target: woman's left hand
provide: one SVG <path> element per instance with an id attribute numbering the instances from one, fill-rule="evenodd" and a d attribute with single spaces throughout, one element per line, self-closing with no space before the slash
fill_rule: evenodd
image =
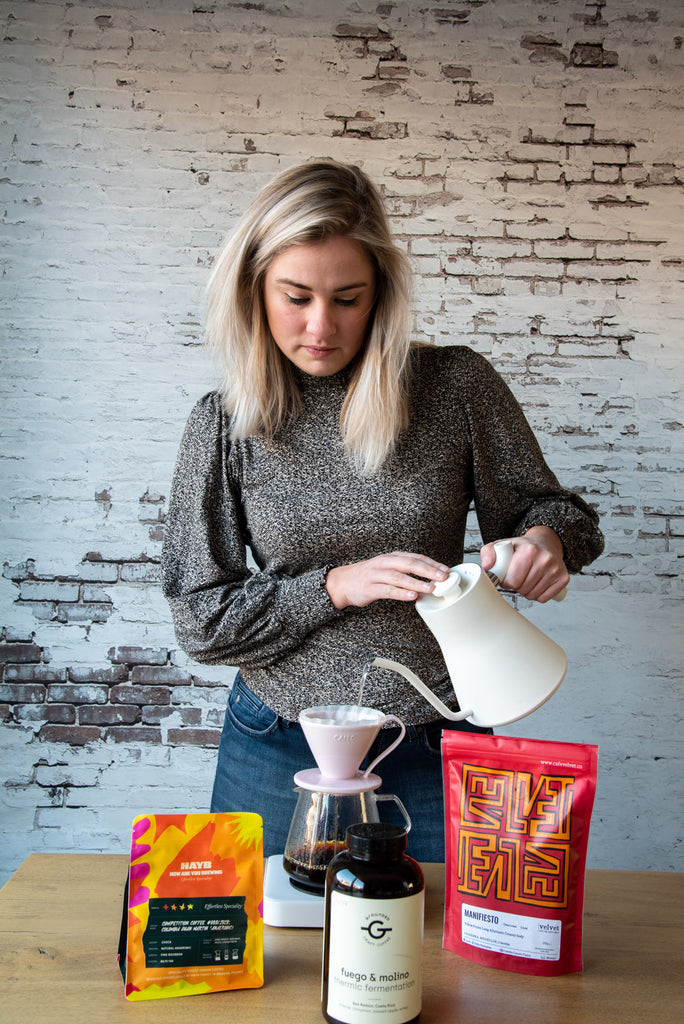
<path id="1" fill-rule="evenodd" d="M 560 538 L 551 528 L 544 526 L 535 526 L 526 532 L 524 536 L 509 538 L 513 546 L 513 556 L 502 583 L 506 587 L 516 591 L 527 599 L 545 603 L 562 591 L 569 581 L 569 576 L 563 560 L 563 547 Z M 496 559 L 493 542 L 481 547 L 481 562 L 483 570 L 491 569 Z"/>

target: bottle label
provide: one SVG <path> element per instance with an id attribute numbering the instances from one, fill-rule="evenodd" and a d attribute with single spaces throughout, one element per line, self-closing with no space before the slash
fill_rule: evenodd
<path id="1" fill-rule="evenodd" d="M 328 1015 L 344 1024 L 365 1024 L 370 1020 L 387 1024 L 404 1024 L 418 1016 L 421 1009 L 421 955 L 423 930 L 424 892 L 395 899 L 364 899 L 333 891 L 330 895 L 330 912 L 327 1005 L 325 1009 Z"/>

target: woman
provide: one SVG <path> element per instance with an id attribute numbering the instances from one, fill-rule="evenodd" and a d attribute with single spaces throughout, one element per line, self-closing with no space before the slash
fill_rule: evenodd
<path id="1" fill-rule="evenodd" d="M 482 567 L 494 565 L 493 541 L 513 537 L 514 555 L 504 583 L 531 600 L 547 601 L 603 549 L 596 514 L 578 497 L 562 488 L 548 467 L 514 397 L 486 360 L 464 346 L 435 347 L 411 343 L 409 306 L 410 272 L 406 257 L 392 241 L 380 195 L 358 168 L 325 160 L 286 170 L 259 194 L 216 259 L 209 283 L 207 338 L 225 368 L 221 389 L 202 398 L 191 414 L 180 449 L 172 489 L 163 556 L 163 582 L 181 647 L 199 662 L 235 665 L 240 669 L 229 697 L 212 798 L 212 810 L 251 810 L 263 814 L 266 855 L 283 849 L 294 805 L 292 774 L 314 763 L 296 720 L 301 709 L 316 704 L 357 702 L 364 664 L 376 655 L 398 661 L 412 668 L 450 708 L 456 702 L 439 647 L 412 605 L 462 560 L 467 511 L 474 501 L 483 538 Z M 400 716 L 408 727 L 407 738 L 382 764 L 383 789 L 398 793 L 414 820 L 409 852 L 423 860 L 443 860 L 443 807 L 439 743 L 442 728 L 453 728 L 401 676 L 376 668 L 365 681 L 363 703 Z M 381 731 L 379 749 L 393 740 L 393 730 Z"/>

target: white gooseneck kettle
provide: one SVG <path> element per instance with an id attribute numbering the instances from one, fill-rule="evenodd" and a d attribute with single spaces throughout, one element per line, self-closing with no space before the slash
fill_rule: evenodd
<path id="1" fill-rule="evenodd" d="M 504 541 L 496 543 L 497 560 L 488 575 L 475 563 L 465 563 L 452 569 L 447 580 L 437 584 L 431 594 L 421 596 L 416 603 L 416 609 L 439 643 L 461 709 L 458 713 L 448 709 L 411 669 L 395 661 L 377 657 L 369 664 L 398 672 L 420 692 L 446 719 L 457 721 L 465 719 L 479 727 L 498 727 L 519 720 L 535 711 L 552 696 L 561 684 L 567 669 L 567 658 L 564 650 L 509 604 L 498 591 L 490 576 L 498 582 L 504 577 L 513 553 L 511 542 Z"/>

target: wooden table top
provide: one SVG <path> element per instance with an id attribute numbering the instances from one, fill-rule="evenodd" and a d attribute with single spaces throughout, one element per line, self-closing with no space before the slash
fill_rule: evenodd
<path id="1" fill-rule="evenodd" d="M 115 1024 L 132 1021 L 153 1024 L 184 1022 L 255 1024 L 316 1024 L 323 1020 L 320 1006 L 321 930 L 264 927 L 264 988 L 132 1003 L 126 1001 L 116 958 L 127 858 L 119 855 L 31 854 L 0 892 L 0 1019 L 6 1024 Z M 587 872 L 584 912 L 584 972 L 552 978 L 521 975 L 473 964 L 442 948 L 444 865 L 425 865 L 426 907 L 421 1024 L 486 1024 L 503 1021 L 545 1024 L 679 1024 L 684 1018 L 684 874 L 591 870 Z"/>

